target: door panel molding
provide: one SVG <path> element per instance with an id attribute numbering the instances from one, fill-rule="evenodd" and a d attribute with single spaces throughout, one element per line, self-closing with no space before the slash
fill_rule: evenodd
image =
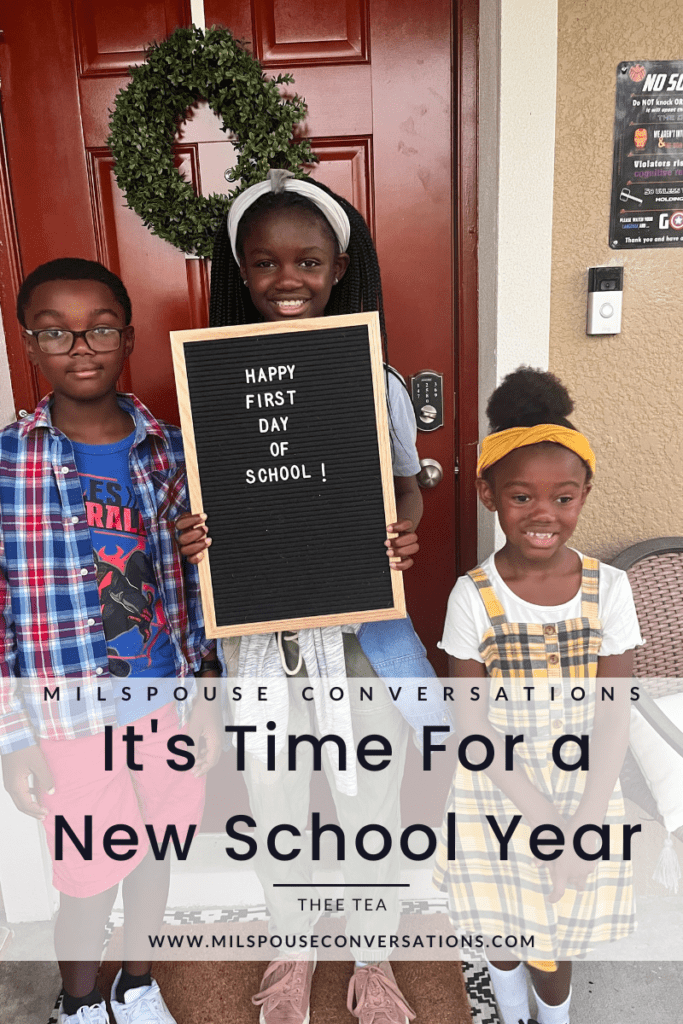
<path id="1" fill-rule="evenodd" d="M 146 0 L 144 11 L 145 22 L 143 43 L 141 30 L 137 29 L 134 34 L 141 40 L 126 48 L 125 43 L 126 27 L 135 25 L 134 19 L 127 17 L 126 5 L 133 9 L 130 13 L 142 13 L 141 4 L 113 4 L 108 0 L 72 0 L 72 6 L 79 76 L 86 77 L 104 75 L 127 75 L 129 67 L 143 63 L 147 46 L 154 40 L 164 39 L 176 26 L 190 26 L 191 20 L 189 0 Z"/>
<path id="2" fill-rule="evenodd" d="M 192 261 L 149 231 L 138 216 L 128 207 L 116 181 L 113 158 L 108 149 L 98 148 L 87 152 L 91 193 L 92 213 L 97 245 L 97 258 L 121 277 L 129 291 L 133 308 L 133 323 L 138 325 L 138 351 L 144 347 L 149 366 L 155 366 L 154 383 L 154 400 L 149 399 L 159 417 L 174 422 L 178 422 L 173 371 L 168 355 L 168 334 L 170 330 L 205 326 L 208 316 L 208 272 L 202 261 Z M 198 146 L 176 146 L 175 160 L 178 170 L 201 192 Z M 142 390 L 136 374 L 140 363 L 128 359 L 119 382 L 120 390 L 138 392 Z M 168 283 L 173 282 L 173 303 L 162 300 Z M 154 266 L 154 274 L 144 273 Z M 201 262 L 201 267 L 189 266 Z"/>
<path id="3" fill-rule="evenodd" d="M 372 140 L 370 136 L 353 137 L 345 136 L 341 139 L 327 138 L 312 138 L 312 147 L 321 162 L 312 170 L 312 176 L 323 182 L 339 194 L 346 196 L 364 217 L 374 238 L 373 165 Z M 341 165 L 332 176 L 325 173 L 332 165 Z M 349 183 L 346 187 L 342 185 L 342 179 Z"/>
<path id="4" fill-rule="evenodd" d="M 329 14 L 344 12 L 343 25 L 330 26 L 326 36 L 324 19 L 316 21 L 316 32 L 310 33 L 311 19 L 316 12 L 305 7 L 301 25 L 297 27 L 297 8 L 286 0 L 252 0 L 255 55 L 264 66 L 291 67 L 313 64 L 318 66 L 345 63 L 369 63 L 369 33 L 367 0 L 349 0 L 327 8 Z"/>

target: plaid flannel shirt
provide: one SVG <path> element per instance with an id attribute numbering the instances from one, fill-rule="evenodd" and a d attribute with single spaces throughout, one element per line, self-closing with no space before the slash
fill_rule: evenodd
<path id="1" fill-rule="evenodd" d="M 40 402 L 32 415 L 0 431 L 0 753 L 8 753 L 36 743 L 36 737 L 64 739 L 101 732 L 107 724 L 117 724 L 90 530 L 71 442 L 51 424 L 50 395 Z M 215 656 L 215 642 L 205 639 L 196 567 L 182 559 L 175 539 L 173 521 L 188 508 L 184 456 L 180 429 L 157 421 L 133 395 L 118 395 L 119 404 L 135 419 L 135 438 L 130 454 L 131 477 L 147 535 L 152 561 L 170 633 L 178 677 L 192 676 L 205 656 Z M 59 680 L 60 699 L 46 698 L 45 687 L 53 691 Z"/>

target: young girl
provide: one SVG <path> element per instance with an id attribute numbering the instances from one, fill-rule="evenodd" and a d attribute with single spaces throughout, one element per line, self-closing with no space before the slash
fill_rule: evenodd
<path id="1" fill-rule="evenodd" d="M 470 740 L 465 751 L 471 765 L 482 764 L 485 741 L 494 758 L 484 770 L 456 769 L 446 817 L 435 872 L 436 885 L 448 886 L 453 922 L 459 933 L 484 936 L 487 948 L 511 955 L 504 940 L 516 941 L 518 955 L 536 957 L 528 963 L 537 999 L 539 1024 L 568 1024 L 571 968 L 567 958 L 583 954 L 597 943 L 616 940 L 635 929 L 630 865 L 621 857 L 623 805 L 617 778 L 628 743 L 629 693 L 633 648 L 642 643 L 627 575 L 567 547 L 591 487 L 596 462 L 587 439 L 566 419 L 574 407 L 564 386 L 551 374 L 523 367 L 507 377 L 491 397 L 487 410 L 492 432 L 482 443 L 477 472 L 478 495 L 486 508 L 497 513 L 506 541 L 504 547 L 457 583 L 449 600 L 442 645 L 449 655 L 450 675 L 463 678 L 454 709 L 460 737 L 484 737 L 484 744 Z M 529 1009 L 525 968 L 517 961 L 491 959 L 489 970 L 504 1024 L 527 1024 Z M 583 825 L 612 825 L 610 859 L 582 859 L 573 848 L 574 836 Z M 577 761 L 578 745 L 569 740 L 553 758 L 554 741 L 565 735 L 589 737 L 589 771 L 565 769 L 559 765 Z M 505 737 L 524 737 L 514 747 L 512 771 L 506 764 Z M 503 837 L 517 817 L 506 858 L 493 824 Z M 583 850 L 593 855 L 596 832 L 590 829 L 581 841 Z M 531 832 L 540 825 L 545 845 L 530 846 Z M 523 936 L 535 938 L 533 948 L 519 949 Z M 599 687 L 595 677 L 610 677 Z M 565 837 L 561 855 L 558 831 Z M 613 688 L 614 701 L 603 697 Z"/>
<path id="2" fill-rule="evenodd" d="M 245 775 L 261 851 L 270 828 L 287 821 L 303 833 L 307 825 L 311 766 L 297 763 L 297 771 L 287 771 L 283 735 L 321 732 L 356 738 L 378 732 L 392 744 L 391 765 L 379 773 L 353 766 L 357 779 L 324 763 L 342 829 L 349 838 L 367 823 L 381 824 L 396 838 L 400 827 L 399 797 L 408 729 L 385 689 L 374 688 L 373 702 L 360 701 L 358 677 L 434 676 L 409 620 L 289 633 L 245 637 L 223 645 L 229 673 L 248 681 L 268 677 L 268 705 L 255 701 L 254 686 L 243 686 L 243 699 L 231 706 L 236 724 L 256 724 L 262 737 L 268 720 L 275 720 L 280 750 L 276 772 L 265 772 L 264 751 L 257 742 L 250 743 Z M 211 326 L 289 320 L 378 309 L 383 339 L 385 334 L 380 275 L 375 250 L 365 222 L 354 206 L 316 182 L 296 179 L 287 171 L 271 171 L 267 180 L 245 190 L 232 204 L 226 226 L 218 233 L 213 256 L 211 298 Z M 395 570 L 408 569 L 418 548 L 415 531 L 422 514 L 422 499 L 417 483 L 416 424 L 407 391 L 393 371 L 387 370 L 386 382 L 398 522 L 388 527 L 387 553 Z M 271 935 L 309 936 L 320 913 L 309 898 L 312 889 L 282 888 L 283 883 L 310 885 L 312 867 L 300 856 L 286 863 L 266 854 L 255 864 L 269 908 Z M 288 959 L 285 955 L 268 966 L 254 1004 L 261 1006 L 261 1024 L 306 1024 L 314 961 Z M 405 1024 L 414 1016 L 397 987 L 388 961 L 358 961 L 349 988 L 349 1010 L 365 1024 Z M 393 934 L 399 925 L 398 889 L 384 888 L 381 897 L 387 909 L 380 915 L 364 911 L 366 890 L 346 889 L 344 906 L 349 934 Z M 379 883 L 398 875 L 399 863 L 393 855 L 374 862 L 360 859 L 347 839 L 345 874 L 348 880 Z M 314 687 L 315 701 L 303 701 L 301 678 L 319 679 L 327 674 L 347 676 L 345 699 L 327 707 Z M 182 553 L 196 561 L 210 541 L 196 516 L 180 521 Z M 449 723 L 442 705 L 401 707 L 412 725 Z"/>

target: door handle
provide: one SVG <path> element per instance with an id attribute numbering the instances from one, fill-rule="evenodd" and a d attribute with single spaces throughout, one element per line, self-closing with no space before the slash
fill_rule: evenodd
<path id="1" fill-rule="evenodd" d="M 441 481 L 443 477 L 443 469 L 439 462 L 433 459 L 420 459 L 421 470 L 417 475 L 417 481 L 420 487 L 426 489 L 436 487 Z"/>

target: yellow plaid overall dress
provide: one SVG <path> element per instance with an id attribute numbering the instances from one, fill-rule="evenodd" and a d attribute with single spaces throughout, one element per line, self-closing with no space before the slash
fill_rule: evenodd
<path id="1" fill-rule="evenodd" d="M 604 824 L 618 826 L 611 830 L 611 860 L 597 860 L 583 892 L 568 889 L 558 903 L 548 904 L 546 897 L 552 887 L 546 866 L 538 866 L 529 848 L 530 828 L 520 821 L 510 844 L 508 861 L 500 860 L 500 846 L 485 816 L 494 815 L 503 834 L 517 812 L 515 804 L 499 790 L 484 771 L 470 771 L 457 766 L 446 809 L 456 814 L 456 859 L 447 860 L 447 827 L 445 819 L 434 872 L 434 884 L 449 891 L 451 920 L 458 934 L 534 936 L 534 947 L 515 950 L 521 958 L 564 959 L 587 952 L 598 944 L 622 938 L 636 928 L 631 865 L 620 858 L 624 810 L 619 783 L 610 801 Z M 490 678 L 489 721 L 501 735 L 524 735 L 524 744 L 515 747 L 515 766 L 522 764 L 532 782 L 567 818 L 577 809 L 588 772 L 563 770 L 554 764 L 551 754 L 553 741 L 562 734 L 591 734 L 595 709 L 597 667 L 603 632 L 598 615 L 599 561 L 583 558 L 580 618 L 547 624 L 509 622 L 486 574 L 480 568 L 470 571 L 491 623 L 478 647 Z M 576 746 L 568 743 L 563 756 L 574 761 Z M 572 700 L 571 690 L 585 689 L 584 700 Z"/>

